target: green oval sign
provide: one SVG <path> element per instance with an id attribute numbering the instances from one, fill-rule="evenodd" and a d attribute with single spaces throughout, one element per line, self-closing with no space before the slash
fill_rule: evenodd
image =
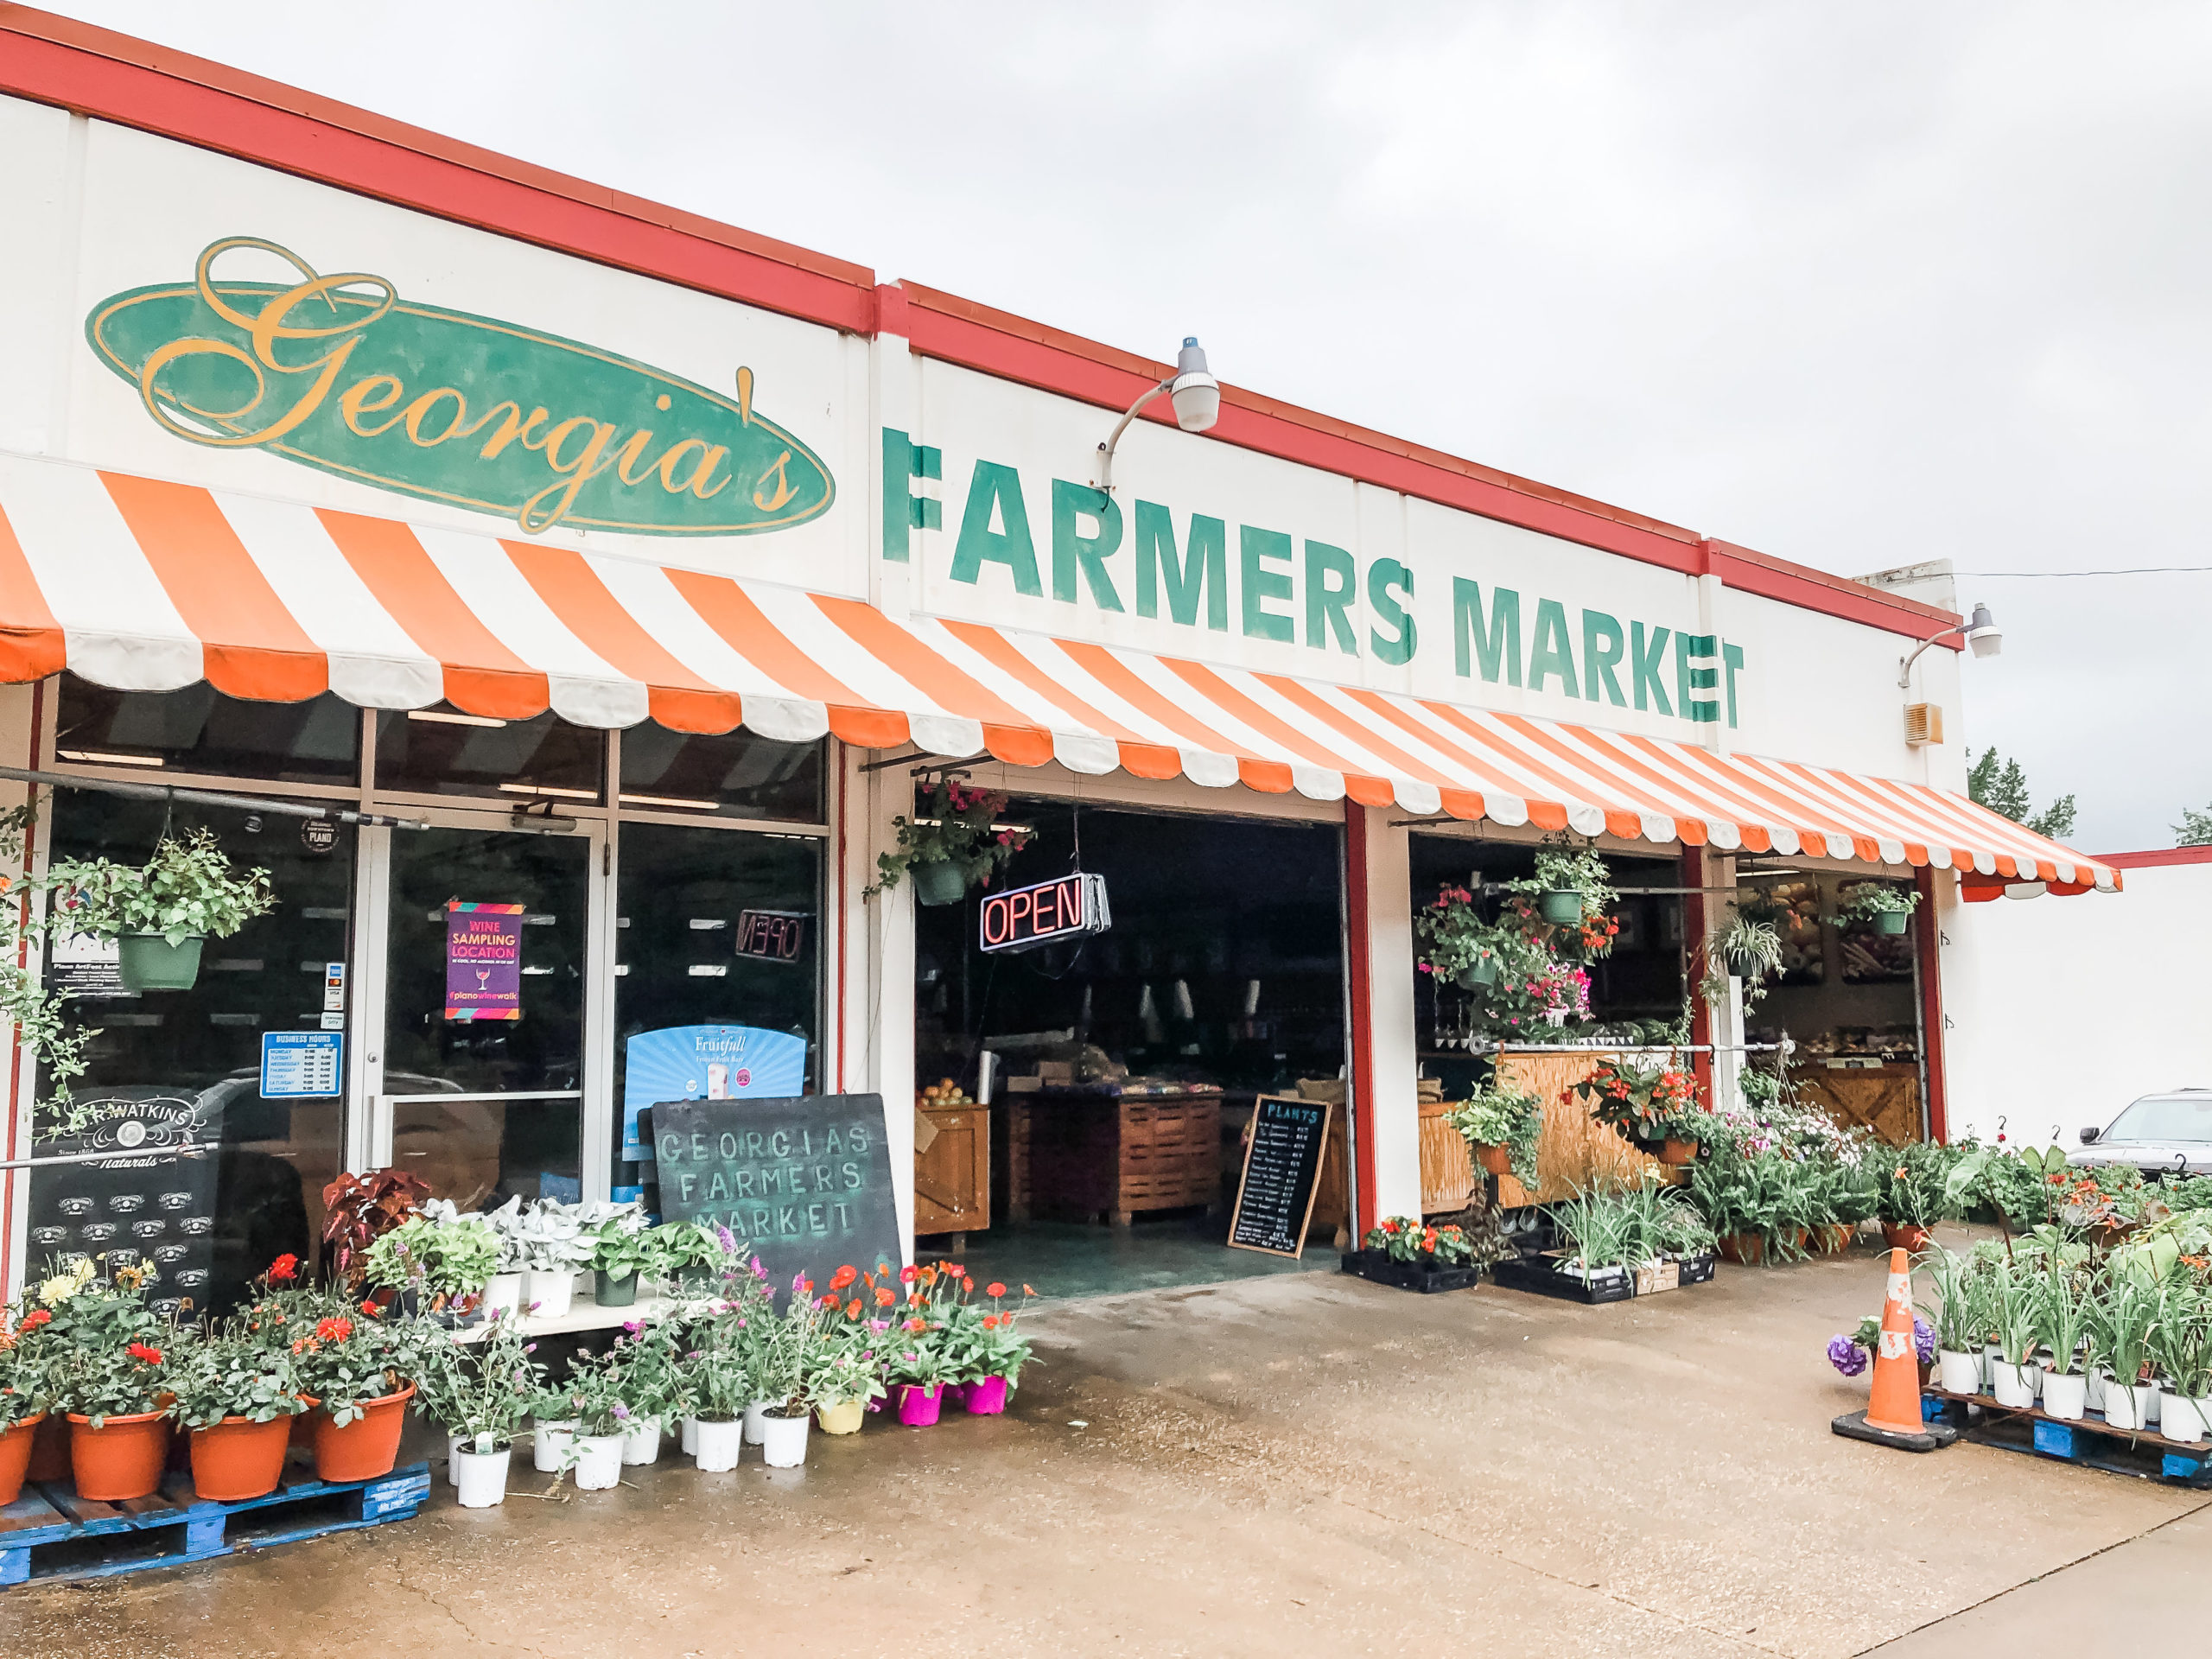
<path id="1" fill-rule="evenodd" d="M 835 499 L 835 480 L 813 451 L 753 408 L 753 375 L 738 367 L 734 399 L 622 355 L 509 322 L 402 300 L 389 280 L 363 272 L 320 276 L 290 251 L 258 238 L 229 238 L 201 253 L 192 283 L 137 288 L 107 298 L 86 318 L 86 337 L 104 362 L 137 388 L 149 416 L 175 436 L 213 448 L 259 448 L 340 477 L 513 519 L 527 533 L 561 524 L 652 535 L 734 535 L 779 530 L 821 515 Z M 280 257 L 302 274 L 297 284 L 215 280 L 211 267 L 222 253 L 247 247 Z"/>

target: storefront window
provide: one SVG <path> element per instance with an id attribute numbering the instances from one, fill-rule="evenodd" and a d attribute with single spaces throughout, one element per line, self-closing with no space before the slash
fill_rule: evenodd
<path id="1" fill-rule="evenodd" d="M 634 1188 L 644 1178 L 636 1112 L 658 1099 L 796 1096 L 818 1089 L 821 842 L 810 838 L 686 826 L 631 823 L 621 826 L 616 927 L 615 1100 L 623 1116 L 615 1139 L 613 1185 Z"/>
<path id="2" fill-rule="evenodd" d="M 464 1209 L 499 1204 L 513 1195 L 581 1197 L 581 1086 L 588 882 L 594 842 L 591 837 L 459 828 L 392 832 L 384 1090 L 393 1104 L 393 1165 L 420 1176 Z"/>
<path id="3" fill-rule="evenodd" d="M 64 765 L 120 766 L 283 781 L 352 785 L 359 781 L 361 721 L 359 709 L 330 693 L 298 702 L 254 702 L 223 696 L 204 683 L 172 692 L 119 692 L 66 672 L 60 677 L 55 756 Z"/>
<path id="4" fill-rule="evenodd" d="M 380 714 L 376 753 L 376 786 L 381 792 L 493 796 L 525 803 L 537 800 L 597 804 L 602 797 L 606 740 L 603 731 L 569 724 L 550 712 L 531 719 L 512 721 L 468 714 L 441 703 L 434 708 Z"/>
<path id="5" fill-rule="evenodd" d="M 649 721 L 625 731 L 620 739 L 620 785 L 623 804 L 648 810 L 683 811 L 819 823 L 823 821 L 823 743 L 779 743 L 741 730 L 713 736 L 682 734 Z"/>
<path id="6" fill-rule="evenodd" d="M 85 1135 L 37 1143 L 38 1155 L 116 1147 L 119 1135 L 156 1148 L 191 1126 L 190 1140 L 219 1147 L 218 1154 L 194 1159 L 151 1158 L 40 1168 L 32 1175 L 29 1274 L 66 1255 L 105 1255 L 110 1267 L 150 1260 L 161 1275 L 156 1296 L 223 1311 L 278 1254 L 311 1258 L 322 1226 L 321 1192 L 340 1170 L 342 1142 L 338 1096 L 265 1098 L 261 1095 L 261 1041 L 267 1033 L 322 1033 L 326 1014 L 341 1014 L 346 994 L 355 831 L 340 827 L 330 845 L 302 836 L 299 819 L 178 804 L 169 822 L 173 834 L 207 828 L 238 868 L 269 870 L 276 906 L 230 938 L 207 940 L 197 982 L 188 990 L 124 993 L 113 948 L 64 942 L 50 953 L 48 983 L 72 990 L 68 1018 L 97 1031 L 73 1095 L 100 1118 Z M 165 823 L 162 805 L 65 788 L 52 813 L 53 855 L 141 862 L 154 850 Z"/>

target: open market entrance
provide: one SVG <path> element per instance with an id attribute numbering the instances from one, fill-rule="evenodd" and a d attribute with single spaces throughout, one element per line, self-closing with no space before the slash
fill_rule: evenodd
<path id="1" fill-rule="evenodd" d="M 925 1254 L 961 1250 L 972 1274 L 1027 1280 L 1058 1294 L 1090 1294 L 1334 1265 L 1331 1248 L 1350 1220 L 1341 830 L 1337 825 L 1185 815 L 1015 798 L 1003 819 L 1030 839 L 988 890 L 916 910 L 917 1079 L 916 1230 Z M 1229 1220 L 1256 1098 L 1270 1094 L 1332 1101 L 1332 1128 L 1302 1260 L 1226 1248 Z M 986 896 L 1077 872 L 1103 878 L 1111 926 L 1022 950 L 985 950 L 982 936 Z"/>

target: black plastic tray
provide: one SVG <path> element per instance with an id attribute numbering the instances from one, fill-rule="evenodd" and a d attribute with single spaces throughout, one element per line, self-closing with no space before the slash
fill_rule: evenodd
<path id="1" fill-rule="evenodd" d="M 1612 1280 L 1592 1286 L 1573 1275 L 1555 1271 L 1548 1259 L 1541 1255 L 1526 1255 L 1497 1263 L 1491 1271 L 1498 1286 L 1591 1306 L 1629 1300 L 1634 1296 L 1633 1277 L 1625 1271 Z"/>
<path id="2" fill-rule="evenodd" d="M 1478 1267 L 1433 1267 L 1422 1262 L 1404 1262 L 1393 1260 L 1382 1250 L 1363 1249 L 1343 1253 L 1340 1270 L 1374 1282 L 1421 1294 L 1470 1289 L 1479 1282 L 1481 1269 Z"/>

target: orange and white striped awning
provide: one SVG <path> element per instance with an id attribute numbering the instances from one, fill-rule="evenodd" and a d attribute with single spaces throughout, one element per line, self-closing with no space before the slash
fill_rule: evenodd
<path id="1" fill-rule="evenodd" d="M 232 696 L 285 701 L 331 691 L 367 708 L 416 709 L 443 700 L 470 714 L 524 719 L 549 709 L 580 725 L 622 728 L 650 718 L 676 730 L 810 741 L 828 732 L 868 749 L 899 746 L 1101 774 L 1112 771 L 1398 807 L 1410 813 L 1760 852 L 1959 869 L 1973 898 L 2033 881 L 2058 892 L 2118 887 L 2113 872 L 1954 794 L 1922 785 L 1664 741 L 950 620 L 896 620 L 860 601 L 554 547 L 0 454 L 0 678 L 25 682 L 67 669 L 115 689 L 164 691 L 202 681 Z"/>

